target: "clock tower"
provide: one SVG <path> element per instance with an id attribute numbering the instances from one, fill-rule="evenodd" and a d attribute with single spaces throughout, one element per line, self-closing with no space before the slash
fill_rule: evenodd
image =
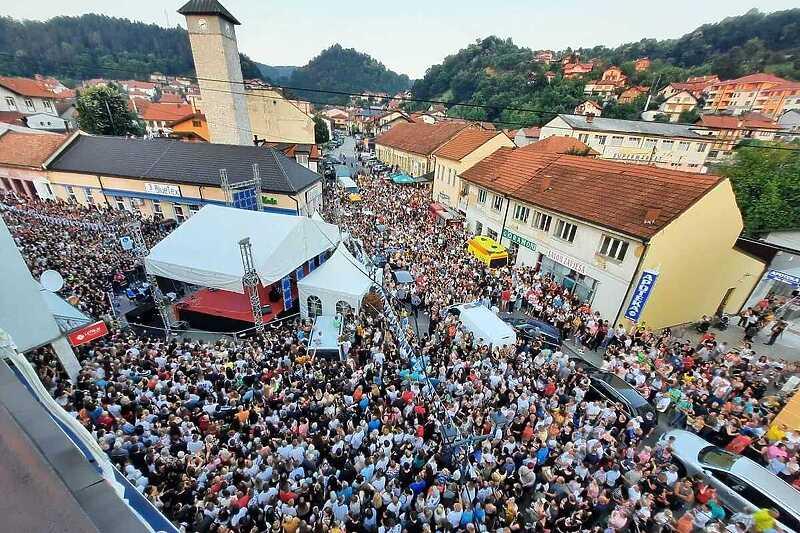
<path id="1" fill-rule="evenodd" d="M 206 116 L 212 143 L 252 145 L 252 137 L 239 54 L 235 31 L 235 26 L 240 24 L 238 20 L 216 0 L 190 0 L 178 10 L 186 19 L 194 63 L 202 100 L 200 111 Z"/>

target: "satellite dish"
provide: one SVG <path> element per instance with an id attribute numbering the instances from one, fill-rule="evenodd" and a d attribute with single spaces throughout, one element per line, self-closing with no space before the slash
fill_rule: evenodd
<path id="1" fill-rule="evenodd" d="M 56 292 L 62 289 L 64 285 L 64 280 L 60 273 L 54 270 L 46 270 L 41 274 L 40 281 L 41 284 L 44 289 L 50 292 Z"/>

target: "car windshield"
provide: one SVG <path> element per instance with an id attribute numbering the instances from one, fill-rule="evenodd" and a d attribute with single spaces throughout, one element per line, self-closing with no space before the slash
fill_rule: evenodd
<path id="1" fill-rule="evenodd" d="M 633 407 L 640 407 L 647 404 L 647 402 L 633 387 L 622 379 L 612 373 L 600 372 L 593 373 L 594 377 L 603 381 L 609 385 Z"/>
<path id="2" fill-rule="evenodd" d="M 714 446 L 708 446 L 701 450 L 698 455 L 698 459 L 702 462 L 714 467 L 725 470 L 730 470 L 732 466 L 738 458 L 738 456 L 729 452 L 723 450 Z"/>

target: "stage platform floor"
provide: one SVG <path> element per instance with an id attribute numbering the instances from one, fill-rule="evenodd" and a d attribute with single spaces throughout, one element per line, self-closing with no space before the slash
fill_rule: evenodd
<path id="1" fill-rule="evenodd" d="M 252 313 L 249 299 L 247 295 L 223 290 L 213 290 L 204 288 L 183 298 L 173 305 L 179 312 L 186 311 L 252 323 Z M 265 288 L 260 293 L 262 305 L 270 304 L 270 312 L 262 314 L 265 324 L 285 311 L 283 297 L 276 302 L 269 302 L 268 292 Z"/>

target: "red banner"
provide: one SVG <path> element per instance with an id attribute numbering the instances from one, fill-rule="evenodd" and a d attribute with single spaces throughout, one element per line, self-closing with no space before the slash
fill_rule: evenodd
<path id="1" fill-rule="evenodd" d="M 78 346 L 104 336 L 108 334 L 108 329 L 104 321 L 99 321 L 83 327 L 68 334 L 68 340 L 72 346 Z"/>

